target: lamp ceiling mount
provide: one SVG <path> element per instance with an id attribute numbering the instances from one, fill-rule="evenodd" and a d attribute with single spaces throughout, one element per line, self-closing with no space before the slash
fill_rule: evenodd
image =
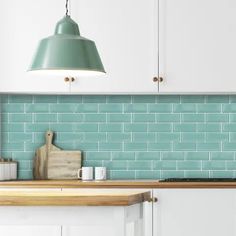
<path id="1" fill-rule="evenodd" d="M 66 14 L 64 15 L 68 16 L 68 4 L 69 0 L 66 0 L 65 9 L 66 7 Z"/>

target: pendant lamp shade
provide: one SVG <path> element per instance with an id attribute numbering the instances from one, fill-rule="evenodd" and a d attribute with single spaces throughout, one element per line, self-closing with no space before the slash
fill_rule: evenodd
<path id="1" fill-rule="evenodd" d="M 95 43 L 90 40 L 80 36 L 80 32 L 77 23 L 70 18 L 67 14 L 64 18 L 57 23 L 54 35 L 47 38 L 41 40 L 37 49 L 31 65 L 28 71 L 33 71 L 38 73 L 53 74 L 57 74 L 65 76 L 84 76 L 97 75 L 105 73 L 105 71 L 96 47 Z"/>

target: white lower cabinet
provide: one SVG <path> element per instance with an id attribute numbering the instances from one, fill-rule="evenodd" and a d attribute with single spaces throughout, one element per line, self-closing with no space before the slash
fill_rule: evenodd
<path id="1" fill-rule="evenodd" d="M 119 220 L 119 216 L 114 212 L 113 218 L 109 217 L 111 222 L 105 220 L 107 216 L 106 215 L 106 211 L 109 208 L 114 208 L 114 207 L 102 207 L 98 217 L 101 221 L 104 218 L 105 225 L 99 224 L 99 221 L 95 225 L 93 220 L 89 225 L 78 223 L 82 220 L 78 219 L 77 225 L 75 224 L 68 225 L 63 225 L 62 230 L 62 236 L 94 235 L 99 236 L 118 236 L 123 235 L 124 230 L 126 236 L 153 236 L 152 216 L 153 204 L 150 202 L 144 202 L 141 207 L 142 207 L 141 213 L 138 220 L 136 215 L 139 214 L 137 210 L 138 210 L 137 206 L 133 205 L 133 206 L 126 207 L 125 213 L 126 217 L 126 221 L 125 225 Z M 61 191 L 72 191 L 70 190 L 76 191 L 76 189 L 65 188 Z M 151 191 L 152 193 L 152 189 L 137 189 L 135 190 Z M 89 189 L 77 189 L 77 191 L 86 191 Z M 102 190 L 100 189 L 93 189 L 91 190 L 100 192 Z M 111 191 L 111 189 L 102 189 L 104 191 Z M 93 217 L 87 216 L 91 219 Z M 116 209 L 120 207 L 115 207 Z M 86 214 L 83 215 L 86 217 Z"/>
<path id="2" fill-rule="evenodd" d="M 236 189 L 145 189 L 145 191 L 152 191 L 154 198 L 158 198 L 157 202 L 151 203 L 147 202 L 127 207 L 80 207 L 23 207 L 0 207 L 0 236 L 33 236 L 76 236 L 80 235 L 113 236 L 119 236 L 123 235 L 130 236 L 220 236 L 236 236 Z M 62 189 L 62 191 L 71 191 L 71 189 Z M 88 189 L 84 190 L 78 189 L 78 191 L 88 191 Z M 99 189 L 93 189 L 93 191 L 102 191 Z M 39 191 L 46 191 L 44 189 Z"/>
<path id="3" fill-rule="evenodd" d="M 0 229 L 0 235 L 3 236 L 45 236 L 61 236 L 61 226 L 34 226 L 30 225 L 28 226 L 26 225 L 22 226 L 16 225 L 8 225 L 2 226 L 1 224 Z"/>
<path id="4" fill-rule="evenodd" d="M 99 217 L 101 222 L 102 221 L 106 223 L 102 226 L 100 223 L 96 224 L 96 219 L 94 222 L 94 217 L 91 217 L 91 221 L 90 224 L 81 224 L 79 218 L 77 224 L 65 225 L 62 226 L 62 236 L 73 236 L 84 235 L 88 236 L 92 235 L 101 236 L 119 236 L 123 235 L 130 236 L 152 236 L 152 203 L 145 203 L 143 208 L 142 215 L 138 220 L 134 220 L 136 211 L 134 206 L 133 209 L 129 209 L 125 212 L 126 216 L 126 220 L 124 223 L 121 218 L 117 217 L 115 211 L 112 219 L 111 215 L 109 220 L 106 219 L 105 211 L 101 210 Z"/>
<path id="5" fill-rule="evenodd" d="M 113 229 L 111 224 L 110 228 L 109 226 L 92 227 L 88 227 L 87 225 L 84 226 L 64 226 L 62 230 L 62 235 L 65 236 L 70 236 L 87 235 L 94 235 L 99 236 L 110 235 L 114 235 Z"/>
<path id="6" fill-rule="evenodd" d="M 80 235 L 89 236 L 95 235 L 100 236 L 152 236 L 152 203 L 146 202 L 141 204 L 136 204 L 129 206 L 62 206 L 58 207 L 42 206 L 17 206 L 13 207 L 5 206 L 0 206 L 0 236 L 33 236 L 76 236 Z M 20 188 L 21 191 L 63 191 L 76 191 L 76 189 L 50 189 L 24 188 Z M 19 191 L 19 188 L 0 188 L 1 191 Z M 78 191 L 87 192 L 88 189 L 78 189 Z M 90 189 L 92 191 L 101 191 L 101 189 Z M 111 192 L 111 189 L 103 189 L 103 191 Z M 145 189 L 145 191 L 153 191 L 150 189 Z"/>
<path id="7" fill-rule="evenodd" d="M 144 236 L 143 219 L 144 219 L 143 212 L 143 208 L 141 204 L 136 204 L 131 206 L 108 206 L 84 207 L 72 208 L 74 209 L 69 216 L 70 221 L 64 221 L 62 225 L 62 236 L 76 236 L 80 235 L 93 236 L 93 235 L 100 236 Z M 72 221 L 72 217 L 74 217 Z"/>
<path id="8" fill-rule="evenodd" d="M 2 209 L 3 214 L 0 214 L 0 222 L 4 223 L 0 226 L 0 236 L 55 236 L 61 236 L 62 229 L 62 225 L 48 225 L 46 224 L 47 222 L 42 223 L 43 222 L 37 222 L 43 224 L 41 225 L 34 225 L 28 220 L 30 216 L 30 215 L 25 212 L 20 206 L 17 211 L 17 212 L 20 216 L 20 218 L 15 214 L 11 216 L 13 212 L 13 207 L 10 208 L 11 212 L 8 214 L 3 212 L 5 210 L 9 207 L 5 207 Z M 54 191 L 61 191 L 61 189 L 57 188 L 24 188 L 4 187 L 6 188 L 2 187 L 1 186 L 0 191 L 7 191 L 5 192 L 13 191 L 35 191 L 40 192 L 53 190 Z M 8 218 L 8 216 L 11 217 L 11 221 L 5 222 L 3 222 L 3 217 L 5 218 L 4 220 Z M 45 214 L 45 220 L 48 217 L 46 213 Z M 34 210 L 35 214 L 37 214 L 36 210 L 35 212 Z M 27 221 L 28 223 L 30 225 L 27 225 Z M 21 221 L 22 219 L 23 223 Z"/>
<path id="9" fill-rule="evenodd" d="M 153 205 L 154 236 L 220 236 L 224 235 L 231 236 L 236 236 L 236 190 L 232 189 L 158 189 L 160 190 L 153 190 L 154 196 L 158 198 L 158 202 Z"/>

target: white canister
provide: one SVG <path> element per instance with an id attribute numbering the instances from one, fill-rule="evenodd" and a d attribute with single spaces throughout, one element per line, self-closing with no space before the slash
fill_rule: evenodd
<path id="1" fill-rule="evenodd" d="M 4 180 L 10 180 L 10 162 L 5 162 L 3 163 L 4 169 Z"/>
<path id="2" fill-rule="evenodd" d="M 82 168 L 78 170 L 78 179 L 83 179 L 81 180 L 88 181 L 93 180 L 93 167 L 82 167 Z"/>
<path id="3" fill-rule="evenodd" d="M 17 162 L 11 162 L 10 165 L 10 179 L 12 180 L 16 180 L 17 178 Z"/>
<path id="4" fill-rule="evenodd" d="M 0 162 L 0 181 L 1 181 L 5 180 L 4 175 L 5 177 L 4 170 L 5 172 L 4 163 L 2 162 Z"/>
<path id="5" fill-rule="evenodd" d="M 106 167 L 95 167 L 95 180 L 106 180 L 107 176 L 107 174 Z"/>

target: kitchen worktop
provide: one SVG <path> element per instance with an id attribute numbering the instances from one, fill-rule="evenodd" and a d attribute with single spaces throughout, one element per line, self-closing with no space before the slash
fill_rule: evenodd
<path id="1" fill-rule="evenodd" d="M 0 182 L 0 188 L 8 187 L 17 188 L 145 188 L 149 189 L 154 188 L 236 188 L 236 182 L 160 182 L 157 180 L 117 180 L 95 181 L 91 181 L 69 180 L 34 180 L 22 181 L 12 181 Z"/>
<path id="2" fill-rule="evenodd" d="M 84 189 L 78 189 L 80 190 L 62 191 L 51 190 L 45 191 L 21 191 L 23 190 L 15 191 L 0 191 L 0 206 L 127 206 L 151 200 L 151 193 L 148 191 L 126 190 L 122 190 L 112 189 L 108 190 Z"/>

